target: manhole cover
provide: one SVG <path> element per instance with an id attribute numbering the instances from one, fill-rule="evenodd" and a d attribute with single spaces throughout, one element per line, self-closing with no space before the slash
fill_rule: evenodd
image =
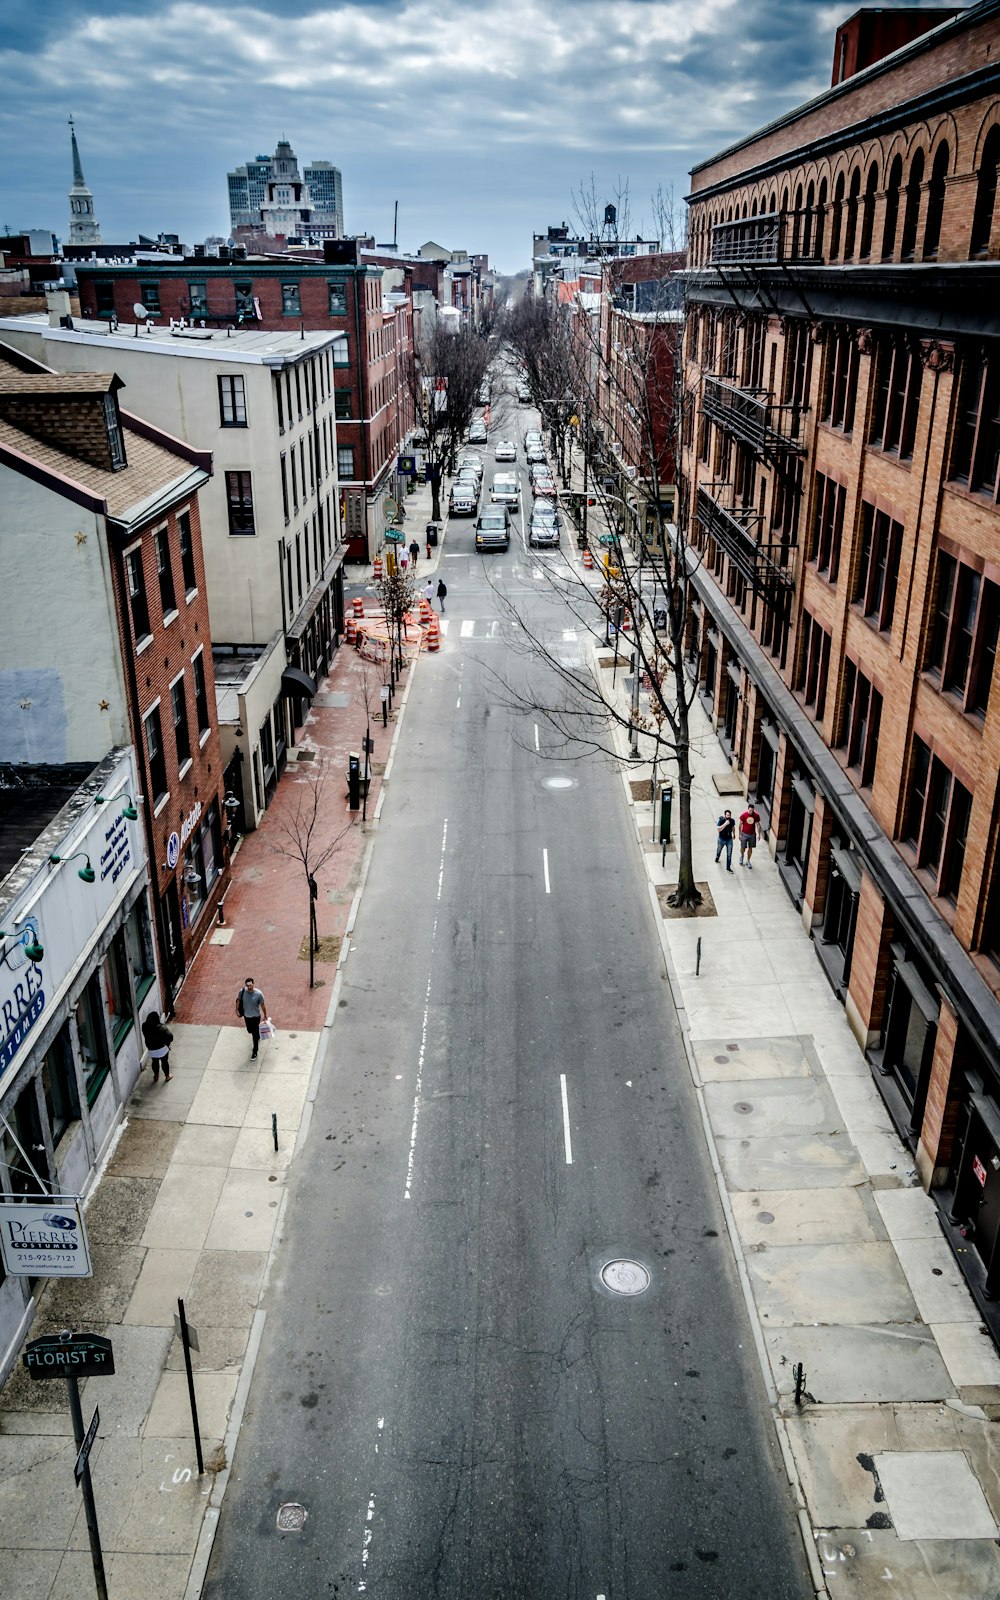
<path id="1" fill-rule="evenodd" d="M 601 1271 L 601 1279 L 611 1291 L 621 1295 L 639 1295 L 650 1285 L 650 1274 L 640 1263 L 632 1260 L 620 1259 L 607 1263 Z"/>
<path id="2" fill-rule="evenodd" d="M 760 1222 L 766 1224 L 774 1223 L 774 1214 L 766 1210 L 761 1210 L 756 1213 L 756 1219 Z"/>
<path id="3" fill-rule="evenodd" d="M 277 1531 L 301 1531 L 307 1518 L 307 1513 L 305 1507 L 298 1503 L 289 1502 L 281 1505 L 278 1510 L 276 1520 Z"/>
<path id="4" fill-rule="evenodd" d="M 563 790 L 571 788 L 575 786 L 575 781 L 571 778 L 563 776 L 556 776 L 544 780 L 544 787 L 555 790 Z"/>

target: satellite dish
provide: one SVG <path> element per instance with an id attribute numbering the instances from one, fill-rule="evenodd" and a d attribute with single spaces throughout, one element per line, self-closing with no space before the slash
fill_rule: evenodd
<path id="1" fill-rule="evenodd" d="M 150 313 L 146 306 L 141 303 L 135 302 L 132 307 L 134 315 L 141 320 L 147 319 Z"/>

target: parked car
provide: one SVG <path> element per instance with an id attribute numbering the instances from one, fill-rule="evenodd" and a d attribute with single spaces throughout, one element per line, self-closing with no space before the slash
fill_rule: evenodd
<path id="1" fill-rule="evenodd" d="M 501 472 L 494 475 L 490 497 L 492 502 L 501 504 L 516 511 L 520 502 L 517 473 Z"/>
<path id="2" fill-rule="evenodd" d="M 474 481 L 470 479 L 459 479 L 454 482 L 451 488 L 449 498 L 449 516 L 472 516 L 476 514 L 479 499 L 478 488 Z"/>
<path id="3" fill-rule="evenodd" d="M 551 476 L 538 476 L 533 481 L 532 486 L 533 494 L 536 498 L 541 497 L 556 498 L 556 486 Z"/>
<path id="4" fill-rule="evenodd" d="M 557 521 L 554 517 L 541 514 L 541 509 L 537 507 L 533 512 L 529 526 L 528 539 L 529 545 L 533 547 L 557 547 L 560 543 L 560 533 Z"/>
<path id="5" fill-rule="evenodd" d="M 476 525 L 475 546 L 477 550 L 494 549 L 508 549 L 510 541 L 510 518 L 505 505 L 492 506 L 480 514 Z"/>
<path id="6" fill-rule="evenodd" d="M 488 379 L 484 379 L 479 388 L 477 396 L 477 400 L 479 404 L 484 405 L 488 403 L 490 398 L 490 387 Z"/>
<path id="7" fill-rule="evenodd" d="M 514 462 L 517 458 L 517 452 L 515 443 L 507 439 L 502 439 L 496 444 L 494 454 L 497 462 Z"/>
<path id="8" fill-rule="evenodd" d="M 482 457 L 477 452 L 463 452 L 458 459 L 456 469 L 457 476 L 467 472 L 472 472 L 481 481 L 483 476 L 484 468 Z"/>
<path id="9" fill-rule="evenodd" d="M 533 461 L 529 462 L 529 478 L 533 482 L 538 478 L 544 478 L 553 476 L 551 468 L 547 460 L 538 461 Z"/>
<path id="10" fill-rule="evenodd" d="M 469 431 L 468 440 L 470 444 L 485 444 L 489 441 L 486 426 L 482 419 L 478 419 L 471 424 Z"/>
<path id="11" fill-rule="evenodd" d="M 538 430 L 528 430 L 525 434 L 525 446 L 528 447 L 532 445 L 544 445 L 544 435 Z"/>
<path id="12" fill-rule="evenodd" d="M 519 383 L 517 387 L 517 398 L 520 404 L 528 404 L 531 400 L 531 392 L 528 385 Z"/>
<path id="13" fill-rule="evenodd" d="M 542 464 L 547 465 L 547 458 L 544 446 L 538 443 L 532 443 L 526 447 L 526 458 L 529 464 Z"/>

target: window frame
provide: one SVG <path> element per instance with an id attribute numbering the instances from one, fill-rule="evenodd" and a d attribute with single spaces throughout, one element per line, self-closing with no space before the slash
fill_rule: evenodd
<path id="1" fill-rule="evenodd" d="M 229 537 L 256 537 L 252 474 L 250 470 L 237 469 L 225 471 L 225 487 L 228 522 Z"/>
<path id="2" fill-rule="evenodd" d="M 240 373 L 233 374 L 218 374 L 217 381 L 219 394 L 220 426 L 224 428 L 248 428 L 245 377 Z"/>
<path id="3" fill-rule="evenodd" d="M 282 316 L 301 316 L 301 281 L 282 281 L 281 286 Z"/>
<path id="4" fill-rule="evenodd" d="M 144 752 L 150 779 L 150 792 L 154 816 L 168 799 L 170 793 L 163 741 L 159 698 L 142 717 Z M 155 739 L 150 739 L 150 731 L 155 728 Z"/>
<path id="5" fill-rule="evenodd" d="M 852 604 L 859 607 L 866 622 L 880 633 L 892 632 L 904 527 L 871 502 L 863 501 L 858 556 L 852 593 Z"/>
<path id="6" fill-rule="evenodd" d="M 156 560 L 159 591 L 164 625 L 178 614 L 170 545 L 169 528 L 166 524 L 153 532 L 153 543 Z"/>
<path id="7" fill-rule="evenodd" d="M 338 481 L 355 481 L 355 447 L 351 445 L 342 445 L 338 443 L 337 450 L 337 471 Z"/>

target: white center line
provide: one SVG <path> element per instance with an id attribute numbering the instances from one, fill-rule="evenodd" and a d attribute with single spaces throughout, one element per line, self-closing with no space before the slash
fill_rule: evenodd
<path id="1" fill-rule="evenodd" d="M 536 751 L 539 751 L 540 747 L 539 740 L 539 730 L 537 725 L 534 725 L 534 742 Z"/>
<path id="2" fill-rule="evenodd" d="M 543 849 L 543 867 L 545 890 L 546 894 L 550 894 L 551 892 L 547 849 Z"/>
<path id="3" fill-rule="evenodd" d="M 409 1148 L 407 1162 L 407 1172 L 404 1191 L 404 1200 L 410 1200 L 413 1181 L 419 1120 L 422 1103 L 422 1079 L 426 1055 L 429 1024 L 429 1008 L 433 974 L 429 971 L 425 995 L 425 1004 L 422 1017 Z M 448 822 L 444 819 L 436 898 L 440 903 L 443 884 Z M 431 933 L 429 957 L 433 957 L 438 921 L 435 915 Z"/>
<path id="4" fill-rule="evenodd" d="M 566 1164 L 573 1164 L 567 1086 L 566 1076 L 562 1074 L 560 1078 Z"/>

